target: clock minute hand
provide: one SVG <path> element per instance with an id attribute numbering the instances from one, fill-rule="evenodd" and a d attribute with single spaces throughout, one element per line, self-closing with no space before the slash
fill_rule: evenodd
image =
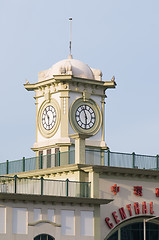
<path id="1" fill-rule="evenodd" d="M 85 124 L 87 124 L 87 115 L 84 107 L 83 106 L 81 107 L 84 112 L 85 118 Z"/>
<path id="2" fill-rule="evenodd" d="M 87 118 L 88 120 L 87 115 L 85 110 L 84 108 L 85 120 L 85 124 L 87 124 Z"/>

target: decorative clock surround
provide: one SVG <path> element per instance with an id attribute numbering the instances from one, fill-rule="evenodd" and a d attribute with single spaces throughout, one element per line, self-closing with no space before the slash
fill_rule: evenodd
<path id="1" fill-rule="evenodd" d="M 56 132 L 59 126 L 61 117 L 60 112 L 61 112 L 60 109 L 58 102 L 54 99 L 51 99 L 51 101 L 44 101 L 40 107 L 38 114 L 38 126 L 39 130 L 44 137 L 49 138 L 53 136 Z"/>
<path id="2" fill-rule="evenodd" d="M 71 125 L 75 132 L 80 133 L 85 133 L 95 135 L 99 130 L 101 126 L 102 122 L 102 116 L 101 111 L 97 104 L 91 99 L 86 99 L 88 100 L 83 101 L 83 98 L 79 98 L 71 105 L 69 113 L 69 117 Z"/>

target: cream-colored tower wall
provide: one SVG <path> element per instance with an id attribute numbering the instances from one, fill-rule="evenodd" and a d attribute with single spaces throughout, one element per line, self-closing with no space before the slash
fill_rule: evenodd
<path id="1" fill-rule="evenodd" d="M 62 141 L 60 140 L 61 136 L 61 124 L 60 122 L 59 127 L 55 134 L 52 137 L 48 138 L 44 137 L 39 130 L 38 125 L 38 121 L 42 119 L 38 119 L 38 114 L 36 117 L 37 121 L 36 119 L 36 129 L 37 133 L 36 142 L 34 145 L 35 148 L 40 147 L 52 145 L 58 142 Z M 55 99 L 58 103 L 60 107 L 61 110 L 61 97 L 60 99 L 61 93 L 59 92 L 57 93 L 55 93 L 51 95 L 51 99 Z M 37 99 L 37 115 L 38 113 L 40 108 L 43 102 L 46 100 L 45 97 L 41 97 Z M 60 121 L 61 123 L 61 118 Z"/>
<path id="2" fill-rule="evenodd" d="M 158 197 L 157 199 L 155 192 L 157 187 L 158 189 L 159 185 L 157 181 L 150 178 L 143 177 L 145 178 L 135 177 L 119 177 L 115 176 L 111 177 L 105 175 L 101 176 L 100 175 L 99 184 L 99 198 L 113 199 L 113 201 L 107 205 L 101 207 L 100 214 L 101 212 L 101 227 L 102 239 L 106 239 L 104 238 L 114 229 L 110 229 L 105 222 L 105 218 L 108 217 L 110 218 L 110 222 L 114 224 L 114 228 L 118 226 L 117 225 L 112 215 L 112 214 L 115 210 L 118 219 L 122 222 L 122 220 L 119 212 L 119 208 L 123 207 L 125 211 L 127 218 L 127 220 L 132 218 L 135 217 L 139 217 L 147 215 L 148 216 L 152 215 L 153 216 L 159 215 L 159 204 Z M 143 196 L 138 196 L 134 194 L 134 186 L 142 186 L 142 192 Z M 120 187 L 120 191 L 115 195 L 112 191 L 111 193 L 111 187 L 115 184 Z M 135 202 L 139 203 L 140 210 L 140 214 L 135 214 L 134 207 L 134 203 L 137 203 Z M 146 202 L 147 209 L 147 213 L 142 214 L 143 202 Z M 150 203 L 153 202 L 153 206 L 154 214 L 150 214 Z M 132 216 L 130 216 L 127 206 L 129 204 L 131 204 Z"/>

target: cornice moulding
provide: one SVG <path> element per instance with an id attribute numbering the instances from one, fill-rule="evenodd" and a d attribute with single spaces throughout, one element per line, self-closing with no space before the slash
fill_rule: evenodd
<path id="1" fill-rule="evenodd" d="M 73 202 L 75 204 L 81 204 L 90 205 L 90 204 L 94 205 L 98 205 L 107 204 L 114 200 L 113 199 L 109 199 L 93 198 L 71 197 L 53 196 L 46 196 L 27 194 L 20 194 L 0 193 L 0 200 L 13 201 L 17 200 L 15 201 L 19 202 L 20 201 L 33 202 L 50 202 L 54 204 L 65 203 L 73 204 L 71 203 Z"/>

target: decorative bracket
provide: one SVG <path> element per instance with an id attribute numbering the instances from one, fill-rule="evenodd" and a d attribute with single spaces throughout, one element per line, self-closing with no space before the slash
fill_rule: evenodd
<path id="1" fill-rule="evenodd" d="M 83 100 L 85 103 L 86 99 L 89 99 L 91 95 L 91 93 L 90 93 L 85 90 L 83 92 Z"/>
<path id="2" fill-rule="evenodd" d="M 47 92 L 47 94 L 46 92 L 44 96 L 46 101 L 50 102 L 51 96 L 50 91 Z"/>

